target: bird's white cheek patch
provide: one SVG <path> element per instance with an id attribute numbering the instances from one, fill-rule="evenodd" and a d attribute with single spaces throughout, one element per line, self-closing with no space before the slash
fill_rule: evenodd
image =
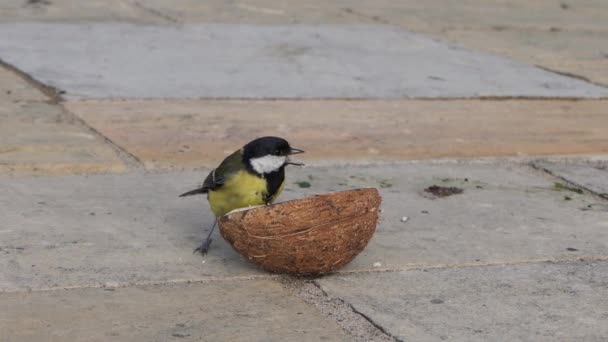
<path id="1" fill-rule="evenodd" d="M 278 170 L 282 166 L 284 165 L 287 160 L 287 157 L 281 156 L 267 155 L 267 156 L 256 158 L 252 158 L 250 161 L 251 165 L 256 172 L 261 174 L 270 173 Z"/>

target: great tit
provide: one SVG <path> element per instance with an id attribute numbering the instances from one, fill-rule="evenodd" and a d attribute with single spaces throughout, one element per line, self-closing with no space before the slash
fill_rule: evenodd
<path id="1" fill-rule="evenodd" d="M 180 195 L 181 197 L 199 194 L 206 194 L 212 211 L 216 218 L 211 230 L 202 243 L 194 252 L 200 251 L 205 256 L 212 241 L 211 236 L 217 223 L 217 218 L 224 215 L 233 210 L 252 206 L 270 204 L 278 197 L 284 187 L 285 179 L 285 165 L 302 165 L 304 164 L 291 161 L 289 156 L 305 152 L 296 148 L 292 148 L 286 140 L 282 138 L 269 136 L 256 139 L 248 143 L 227 157 L 217 168 L 212 170 L 199 188 L 192 190 Z"/>

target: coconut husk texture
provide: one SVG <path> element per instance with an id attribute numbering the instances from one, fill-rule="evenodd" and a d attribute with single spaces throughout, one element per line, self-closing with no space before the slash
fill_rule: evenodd
<path id="1" fill-rule="evenodd" d="M 230 213 L 218 219 L 221 234 L 237 252 L 252 262 L 271 272 L 284 273 L 295 275 L 319 275 L 337 270 L 347 264 L 366 247 L 376 229 L 381 198 L 376 188 L 365 188 L 318 195 L 301 199 Z"/>

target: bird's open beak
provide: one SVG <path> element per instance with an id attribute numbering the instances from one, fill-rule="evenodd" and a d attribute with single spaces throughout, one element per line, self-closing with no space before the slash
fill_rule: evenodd
<path id="1" fill-rule="evenodd" d="M 291 148 L 289 154 L 290 155 L 300 154 L 306 152 L 303 150 L 295 148 Z M 286 164 L 290 165 L 303 166 L 304 166 L 304 163 L 298 162 L 293 161 L 288 158 Z"/>
<path id="2" fill-rule="evenodd" d="M 300 154 L 306 152 L 303 150 L 295 148 L 291 148 L 289 154 L 289 155 Z"/>

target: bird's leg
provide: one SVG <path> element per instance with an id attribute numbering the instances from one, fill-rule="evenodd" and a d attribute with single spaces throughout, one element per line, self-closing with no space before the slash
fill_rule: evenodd
<path id="1" fill-rule="evenodd" d="M 211 230 L 201 244 L 201 245 L 194 250 L 194 253 L 199 252 L 203 255 L 206 255 L 209 249 L 210 245 L 212 241 L 211 236 L 217 224 L 217 220 L 216 218 L 213 225 Z"/>

